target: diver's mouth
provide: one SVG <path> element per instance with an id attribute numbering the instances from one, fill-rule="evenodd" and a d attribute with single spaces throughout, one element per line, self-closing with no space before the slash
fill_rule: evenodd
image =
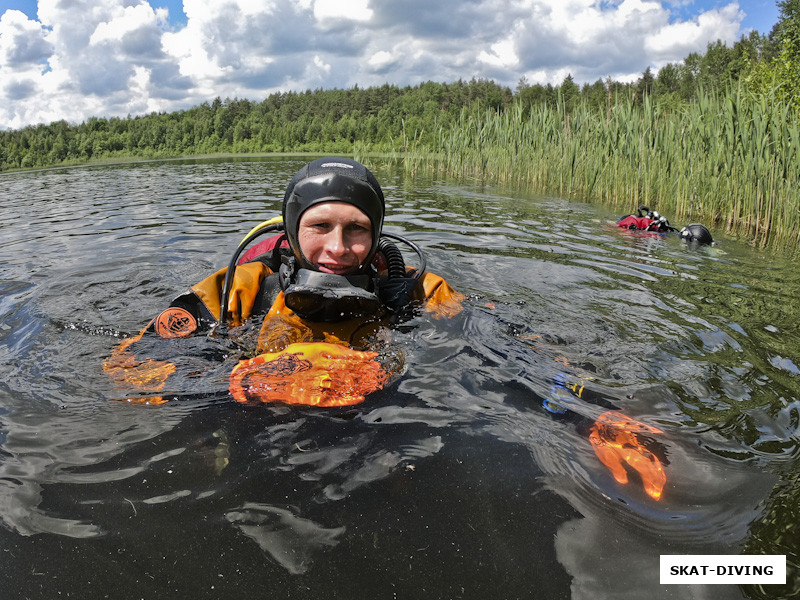
<path id="1" fill-rule="evenodd" d="M 343 265 L 321 264 L 317 266 L 320 272 L 338 275 L 345 275 L 350 274 L 354 271 L 354 267 L 350 265 Z"/>

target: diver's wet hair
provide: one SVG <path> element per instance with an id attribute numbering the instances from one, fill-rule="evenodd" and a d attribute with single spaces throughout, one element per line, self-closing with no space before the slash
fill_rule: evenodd
<path id="1" fill-rule="evenodd" d="M 362 164 L 351 159 L 339 157 L 326 157 L 310 162 L 297 172 L 288 185 L 284 196 L 282 213 L 287 239 L 302 268 L 315 268 L 301 253 L 298 237 L 299 225 L 302 214 L 310 207 L 325 202 L 344 202 L 354 206 L 366 214 L 372 225 L 372 246 L 368 255 L 362 266 L 369 265 L 377 250 L 385 213 L 385 202 L 382 190 L 374 175 Z"/>

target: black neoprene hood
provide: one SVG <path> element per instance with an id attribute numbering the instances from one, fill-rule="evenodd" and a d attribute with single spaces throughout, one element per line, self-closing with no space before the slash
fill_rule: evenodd
<path id="1" fill-rule="evenodd" d="M 284 196 L 282 214 L 286 235 L 293 251 L 303 268 L 314 268 L 304 257 L 300 249 L 298 235 L 301 216 L 308 209 L 317 204 L 334 201 L 348 203 L 359 209 L 371 220 L 373 237 L 371 249 L 362 266 L 370 264 L 376 252 L 384 218 L 385 202 L 382 190 L 373 174 L 362 164 L 350 159 L 338 157 L 326 157 L 311 162 L 298 171 L 288 185 Z"/>
<path id="2" fill-rule="evenodd" d="M 680 238 L 686 241 L 696 243 L 702 245 L 709 245 L 713 243 L 713 239 L 710 232 L 704 225 L 695 223 L 694 224 L 690 224 L 681 229 L 679 234 Z"/>

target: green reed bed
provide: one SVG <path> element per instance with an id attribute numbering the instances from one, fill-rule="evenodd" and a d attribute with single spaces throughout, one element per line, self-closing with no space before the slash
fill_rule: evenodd
<path id="1" fill-rule="evenodd" d="M 797 114 L 773 97 L 754 98 L 739 88 L 720 95 L 701 93 L 696 102 L 668 111 L 646 99 L 641 103 L 623 99 L 601 113 L 583 104 L 572 108 L 538 106 L 527 115 L 518 104 L 501 113 L 490 111 L 477 116 L 464 110 L 454 128 L 441 132 L 431 165 L 445 172 L 462 177 L 474 177 L 608 204 L 629 211 L 642 203 L 682 221 L 699 221 L 725 228 L 727 232 L 748 237 L 760 246 L 770 245 L 796 248 L 800 239 L 800 127 Z M 415 169 L 426 159 L 422 148 L 405 146 L 404 160 Z"/>

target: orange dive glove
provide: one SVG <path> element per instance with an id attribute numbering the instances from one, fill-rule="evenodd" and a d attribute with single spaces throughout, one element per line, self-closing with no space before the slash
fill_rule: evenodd
<path id="1" fill-rule="evenodd" d="M 164 387 L 166 380 L 176 369 L 175 365 L 169 362 L 150 359 L 137 359 L 133 353 L 129 351 L 129 347 L 143 336 L 144 330 L 136 336 L 120 343 L 109 358 L 104 361 L 103 369 L 112 381 L 120 388 L 131 388 L 149 393 L 161 391 Z M 161 396 L 151 396 L 126 398 L 130 402 L 153 404 L 162 404 L 167 401 Z"/>
<path id="2" fill-rule="evenodd" d="M 591 427 L 589 439 L 598 458 L 611 472 L 617 482 L 625 485 L 628 481 L 628 475 L 623 463 L 626 463 L 640 475 L 647 494 L 656 500 L 660 500 L 666 481 L 666 476 L 660 460 L 642 444 L 639 438 L 640 434 L 659 434 L 663 431 L 631 418 L 617 411 L 609 411 L 602 414 Z"/>
<path id="3" fill-rule="evenodd" d="M 382 388 L 388 376 L 382 365 L 375 360 L 377 352 L 352 350 L 346 346 L 325 342 L 305 343 L 292 343 L 280 352 L 261 354 L 252 359 L 240 361 L 231 372 L 229 388 L 232 395 L 239 402 L 278 402 L 329 407 L 350 405 L 362 402 L 367 394 Z"/>

